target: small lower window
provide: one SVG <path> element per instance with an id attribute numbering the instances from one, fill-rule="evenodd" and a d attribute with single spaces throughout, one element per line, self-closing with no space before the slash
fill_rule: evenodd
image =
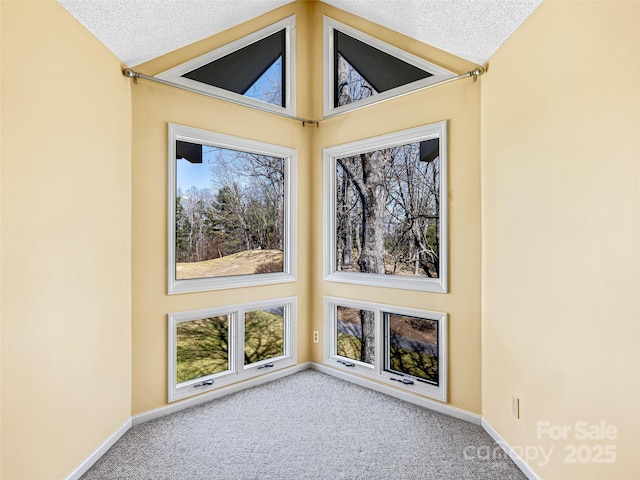
<path id="1" fill-rule="evenodd" d="M 361 309 L 341 306 L 337 306 L 336 350 L 336 354 L 347 359 L 360 361 L 366 364 L 375 365 L 375 312 L 370 310 Z"/>
<path id="2" fill-rule="evenodd" d="M 285 352 L 284 338 L 285 332 L 285 319 L 283 306 L 278 306 L 273 308 L 249 311 L 244 314 L 244 364 L 249 365 L 274 359 L 283 356 Z"/>
<path id="3" fill-rule="evenodd" d="M 295 334 L 296 298 L 291 297 L 266 301 L 201 310 L 169 314 L 168 318 L 169 336 L 169 389 L 168 394 L 170 402 L 217 388 L 258 375 L 294 365 L 296 361 Z"/>
<path id="4" fill-rule="evenodd" d="M 369 377 L 392 386 L 405 389 L 442 401 L 447 401 L 446 378 L 446 314 L 408 308 L 330 297 L 325 297 L 325 364 Z"/>
<path id="5" fill-rule="evenodd" d="M 212 317 L 176 323 L 176 382 L 180 384 L 204 377 L 213 377 L 221 373 L 229 371 L 229 353 L 228 349 L 229 337 L 229 314 Z"/>
<path id="6" fill-rule="evenodd" d="M 416 380 L 438 385 L 438 321 L 433 319 L 388 313 L 384 312 L 385 338 L 385 370 L 389 372 L 412 377 Z"/>

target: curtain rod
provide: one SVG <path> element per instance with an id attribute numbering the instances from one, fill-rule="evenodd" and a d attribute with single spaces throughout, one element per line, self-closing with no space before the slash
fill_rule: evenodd
<path id="1" fill-rule="evenodd" d="M 205 92 L 200 90 L 148 75 L 126 68 L 122 72 L 124 76 L 133 79 L 134 83 L 137 83 L 138 79 L 142 79 L 199 94 L 240 105 L 247 106 L 247 104 L 224 96 L 209 92 Z M 378 104 L 394 98 L 448 83 L 465 78 L 472 77 L 474 82 L 477 81 L 477 78 L 485 73 L 484 67 L 478 67 L 470 71 L 460 75 L 439 81 L 399 95 L 375 101 L 359 106 L 354 107 L 348 111 L 356 110 Z M 299 117 L 283 112 L 279 112 L 268 108 L 255 105 L 251 105 L 252 108 L 269 113 L 275 114 L 287 118 L 301 122 L 303 126 L 313 125 L 318 126 L 321 120 L 322 121 L 342 114 L 338 113 L 325 116 L 319 120 L 312 120 Z"/>

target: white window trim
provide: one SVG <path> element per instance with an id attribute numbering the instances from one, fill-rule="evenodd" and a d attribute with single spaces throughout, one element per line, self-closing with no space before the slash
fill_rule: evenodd
<path id="1" fill-rule="evenodd" d="M 441 293 L 448 293 L 448 237 L 447 142 L 447 121 L 437 123 L 323 149 L 323 177 L 324 231 L 324 277 L 326 281 Z M 439 278 L 413 277 L 336 271 L 336 163 L 337 159 L 362 153 L 436 138 L 440 139 L 440 241 Z"/>
<path id="2" fill-rule="evenodd" d="M 213 390 L 248 379 L 295 365 L 297 361 L 296 330 L 297 318 L 297 302 L 296 297 L 286 297 L 276 299 L 168 314 L 168 399 L 169 403 Z M 178 323 L 219 316 L 228 314 L 229 322 L 229 370 L 197 378 L 178 384 L 176 371 L 177 349 L 176 328 Z M 282 355 L 244 366 L 244 312 L 270 308 L 272 307 L 284 307 L 284 351 Z M 212 384 L 202 384 L 210 380 L 214 380 Z"/>
<path id="3" fill-rule="evenodd" d="M 346 299 L 340 299 L 332 297 L 324 297 L 324 353 L 325 363 L 333 364 L 337 362 L 350 370 L 367 375 L 378 376 L 378 368 L 382 360 L 381 349 L 383 345 L 381 338 L 378 334 L 381 328 L 380 321 L 380 311 L 373 306 L 368 302 Z M 369 310 L 374 312 L 376 337 L 375 338 L 375 356 L 373 365 L 346 357 L 337 354 L 337 306 L 352 308 L 360 310 Z M 350 363 L 354 365 L 347 365 Z"/>
<path id="4" fill-rule="evenodd" d="M 174 124 L 169 124 L 168 131 L 168 294 L 174 294 L 291 282 L 296 281 L 296 208 L 297 150 L 289 148 Z M 285 183 L 283 272 L 178 280 L 176 278 L 175 230 L 176 162 L 176 144 L 177 140 L 275 157 L 284 159 Z"/>
<path id="5" fill-rule="evenodd" d="M 415 393 L 443 402 L 447 403 L 447 380 L 448 376 L 447 357 L 447 314 L 445 313 L 376 303 L 335 297 L 324 296 L 324 363 L 334 368 L 370 378 L 391 387 Z M 383 317 L 384 313 L 412 316 L 438 321 L 438 386 L 416 380 L 411 384 L 406 384 L 396 381 L 404 376 L 385 370 L 385 328 Z M 337 355 L 335 335 L 337 318 L 335 309 L 339 306 L 375 311 L 375 366 Z M 412 378 L 409 374 L 403 377 Z"/>
<path id="6" fill-rule="evenodd" d="M 323 85 L 323 113 L 324 117 L 332 116 L 408 93 L 456 76 L 456 74 L 425 60 L 348 26 L 329 17 L 323 16 L 323 36 L 324 40 L 323 61 L 324 80 Z M 334 106 L 335 87 L 334 82 L 334 64 L 333 60 L 334 48 L 334 29 L 339 31 L 405 62 L 433 74 L 430 77 L 377 94 L 350 104 L 337 107 Z"/>
<path id="7" fill-rule="evenodd" d="M 296 89 L 295 85 L 296 73 L 296 63 L 295 14 L 289 17 L 221 47 L 156 75 L 155 77 L 175 83 L 203 93 L 227 99 L 252 107 L 269 110 L 280 114 L 285 113 L 291 116 L 296 116 Z M 257 100 L 250 97 L 184 77 L 183 75 L 269 36 L 284 29 L 285 31 L 285 87 L 282 93 L 285 99 L 284 107 Z"/>

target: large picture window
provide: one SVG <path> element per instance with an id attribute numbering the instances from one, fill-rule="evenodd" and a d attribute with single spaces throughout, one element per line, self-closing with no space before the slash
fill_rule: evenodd
<path id="1" fill-rule="evenodd" d="M 295 175 L 295 150 L 237 138 L 177 125 L 169 125 L 169 293 L 176 293 L 290 281 L 294 280 L 293 195 L 292 179 Z"/>
<path id="2" fill-rule="evenodd" d="M 176 313 L 168 315 L 169 402 L 224 386 L 234 382 L 294 365 L 296 361 L 295 337 L 296 301 L 293 297 L 201 310 Z"/>
<path id="3" fill-rule="evenodd" d="M 434 398 L 446 402 L 446 366 L 447 362 L 446 347 L 446 314 L 442 313 L 325 296 L 325 364 L 355 372 L 393 386 L 402 388 Z"/>
<path id="4" fill-rule="evenodd" d="M 325 235 L 325 278 L 333 281 L 446 293 L 447 289 L 447 267 L 446 122 L 436 124 L 330 148 L 324 149 Z"/>

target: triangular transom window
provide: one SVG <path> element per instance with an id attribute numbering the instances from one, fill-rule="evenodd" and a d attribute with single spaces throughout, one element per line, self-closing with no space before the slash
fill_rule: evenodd
<path id="1" fill-rule="evenodd" d="M 237 102 L 264 109 L 273 110 L 295 115 L 294 62 L 295 41 L 293 37 L 296 17 L 292 16 L 241 39 L 157 75 L 157 77 L 177 83 L 199 92 L 233 100 Z"/>
<path id="2" fill-rule="evenodd" d="M 325 86 L 324 91 L 324 116 L 331 115 L 415 90 L 454 76 L 453 73 L 329 18 L 324 16 L 324 36 L 325 40 L 324 55 Z"/>

